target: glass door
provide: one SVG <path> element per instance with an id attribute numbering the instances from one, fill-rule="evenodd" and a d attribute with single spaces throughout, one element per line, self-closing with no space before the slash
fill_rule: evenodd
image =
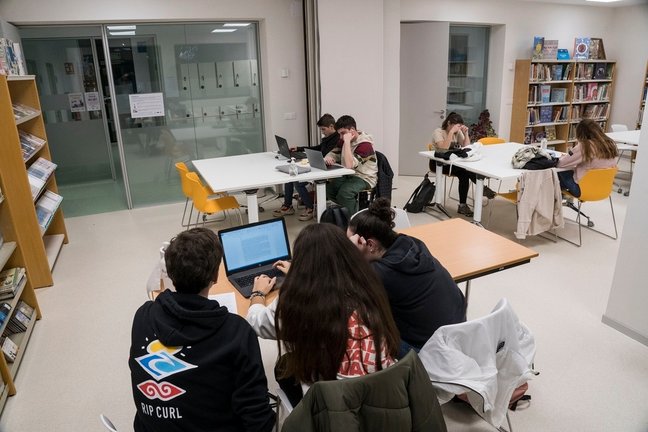
<path id="1" fill-rule="evenodd" d="M 97 37 L 68 37 L 60 29 L 52 28 L 47 39 L 29 38 L 29 30 L 22 40 L 29 74 L 36 74 L 38 87 L 52 158 L 57 164 L 57 180 L 60 193 L 64 197 L 63 206 L 64 213 L 67 217 L 123 209 L 127 208 L 124 185 L 115 141 L 111 140 L 107 122 L 112 115 L 104 104 L 106 82 L 102 80 L 100 64 L 104 63 L 102 45 L 96 45 Z"/>

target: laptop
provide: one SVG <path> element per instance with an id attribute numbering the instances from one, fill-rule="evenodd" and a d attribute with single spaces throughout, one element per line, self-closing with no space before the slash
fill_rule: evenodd
<path id="1" fill-rule="evenodd" d="M 278 276 L 278 281 L 284 277 L 283 273 L 271 265 L 279 260 L 291 260 L 289 241 L 284 218 L 276 218 L 271 220 L 220 230 L 218 234 L 224 251 L 223 260 L 227 277 L 234 287 L 246 298 L 250 297 L 253 287 L 255 277 L 262 274 L 272 277 Z"/>
<path id="2" fill-rule="evenodd" d="M 297 160 L 306 159 L 307 155 L 303 152 L 295 151 L 291 151 L 288 144 L 286 139 L 282 137 L 275 135 L 276 140 L 280 154 L 288 159 L 294 158 Z"/>
<path id="3" fill-rule="evenodd" d="M 342 165 L 336 164 L 331 165 L 327 165 L 321 152 L 317 150 L 307 149 L 305 150 L 310 166 L 322 170 L 330 170 L 344 168 Z"/>

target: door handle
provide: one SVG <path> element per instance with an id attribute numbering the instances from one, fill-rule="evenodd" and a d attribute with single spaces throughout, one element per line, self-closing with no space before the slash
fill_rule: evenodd
<path id="1" fill-rule="evenodd" d="M 443 108 L 442 110 L 432 111 L 435 113 L 441 114 L 445 114 L 445 110 Z"/>

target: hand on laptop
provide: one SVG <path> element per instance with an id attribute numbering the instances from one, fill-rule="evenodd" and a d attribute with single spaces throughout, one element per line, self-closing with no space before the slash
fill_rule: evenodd
<path id="1" fill-rule="evenodd" d="M 291 265 L 290 261 L 280 260 L 273 264 L 273 266 L 285 274 L 287 274 Z"/>
<path id="2" fill-rule="evenodd" d="M 270 278 L 266 275 L 260 275 L 255 278 L 254 284 L 253 291 L 258 291 L 266 295 L 274 288 L 276 281 L 276 277 Z"/>
<path id="3" fill-rule="evenodd" d="M 327 157 L 324 158 L 326 165 L 330 166 L 335 164 L 335 160 L 332 158 L 327 156 Z"/>

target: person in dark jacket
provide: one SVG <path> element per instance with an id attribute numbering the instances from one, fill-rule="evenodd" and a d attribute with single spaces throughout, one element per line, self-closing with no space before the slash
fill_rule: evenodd
<path id="1" fill-rule="evenodd" d="M 216 301 L 207 299 L 209 288 L 216 281 L 222 255 L 222 248 L 215 234 L 210 229 L 196 228 L 180 234 L 172 240 L 165 253 L 167 272 L 177 291 L 165 290 L 153 301 L 147 302 L 139 308 L 134 317 L 129 360 L 133 395 L 136 408 L 134 427 L 135 432 L 163 431 L 167 432 L 216 430 L 226 432 L 252 431 L 270 432 L 276 421 L 267 396 L 267 385 L 257 336 L 243 317 L 230 313 Z"/>
<path id="2" fill-rule="evenodd" d="M 433 257 L 423 242 L 418 239 L 393 231 L 395 214 L 390 206 L 390 202 L 383 198 L 377 198 L 367 210 L 359 213 L 352 218 L 346 234 L 370 262 L 382 281 L 387 293 L 395 321 L 401 335 L 401 345 L 399 354 L 401 358 L 413 347 L 417 352 L 440 326 L 464 322 L 466 310 L 464 297 L 449 273 L 438 260 Z"/>

